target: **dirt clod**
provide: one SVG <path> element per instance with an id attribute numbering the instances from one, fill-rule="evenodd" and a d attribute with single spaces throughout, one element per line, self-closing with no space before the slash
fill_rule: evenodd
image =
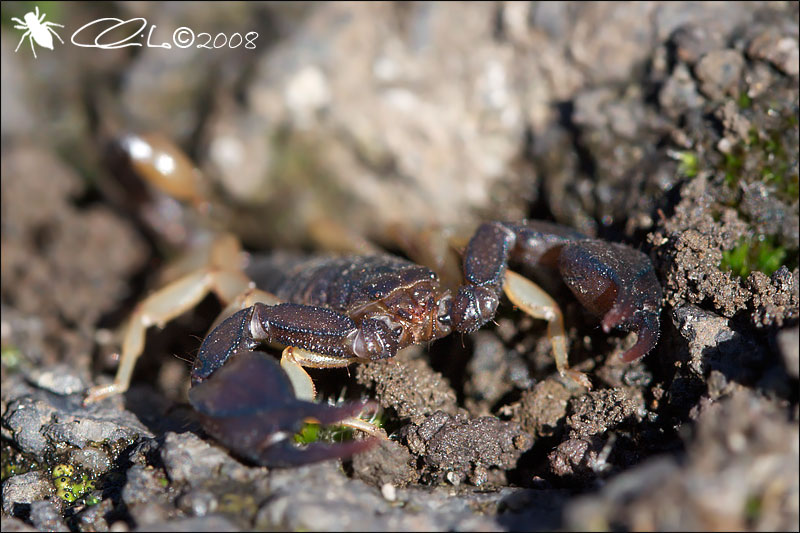
<path id="1" fill-rule="evenodd" d="M 456 486 L 467 479 L 476 486 L 499 481 L 493 468 L 504 470 L 514 467 L 521 454 L 528 450 L 532 444 L 532 438 L 513 422 L 505 422 L 493 417 L 482 417 L 471 420 L 462 415 L 452 416 L 441 411 L 437 411 L 420 424 L 406 427 L 403 432 L 404 439 L 412 453 L 421 457 L 425 463 L 430 475 L 435 479 L 448 481 Z"/>

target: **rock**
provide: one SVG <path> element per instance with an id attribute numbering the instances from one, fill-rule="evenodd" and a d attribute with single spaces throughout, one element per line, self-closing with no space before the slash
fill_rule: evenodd
<path id="1" fill-rule="evenodd" d="M 41 471 L 32 471 L 27 473 L 13 476 L 4 481 L 2 486 L 3 511 L 6 515 L 13 516 L 25 515 L 25 510 L 29 510 L 32 503 L 44 500 L 52 495 L 54 491 L 54 487 L 47 474 Z"/>
<path id="2" fill-rule="evenodd" d="M 102 474 L 108 471 L 111 466 L 111 459 L 105 451 L 96 447 L 88 446 L 82 449 L 71 450 L 69 456 L 69 460 L 74 466 L 95 474 Z"/>
<path id="3" fill-rule="evenodd" d="M 778 29 L 774 28 L 767 28 L 750 42 L 747 52 L 750 57 L 767 60 L 780 70 L 789 75 L 797 77 L 800 72 L 800 53 L 797 36 L 781 35 Z"/>
<path id="4" fill-rule="evenodd" d="M 30 519 L 33 524 L 39 531 L 58 532 L 66 532 L 71 531 L 62 518 L 61 513 L 57 506 L 51 501 L 36 501 L 31 504 L 30 515 Z"/>
<path id="5" fill-rule="evenodd" d="M 173 482 L 194 485 L 198 484 L 205 480 L 216 478 L 224 473 L 230 477 L 246 476 L 246 468 L 236 461 L 223 449 L 199 438 L 191 433 L 180 433 L 168 432 L 165 437 L 163 446 L 160 453 L 169 479 Z"/>
<path id="6" fill-rule="evenodd" d="M 534 440 L 514 422 L 504 422 L 494 417 L 482 417 L 471 420 L 462 415 L 453 417 L 441 411 L 437 411 L 418 426 L 413 425 L 404 429 L 404 437 L 413 453 L 423 458 L 434 477 L 446 479 L 456 486 L 468 478 L 474 485 L 479 486 L 490 480 L 490 469 L 497 468 L 504 470 L 513 468 L 520 456 L 532 446 Z"/>
<path id="7" fill-rule="evenodd" d="M 700 90 L 712 100 L 717 100 L 726 95 L 738 96 L 742 70 L 744 66 L 744 59 L 740 53 L 731 49 L 713 50 L 703 56 L 694 68 L 695 73 L 700 81 Z"/>

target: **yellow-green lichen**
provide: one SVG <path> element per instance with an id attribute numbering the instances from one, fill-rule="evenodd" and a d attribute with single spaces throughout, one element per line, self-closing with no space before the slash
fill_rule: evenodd
<path id="1" fill-rule="evenodd" d="M 97 489 L 96 480 L 85 473 L 77 472 L 74 466 L 65 463 L 61 463 L 54 466 L 51 473 L 57 496 L 64 501 L 68 503 L 73 503 L 79 499 L 88 496 Z M 90 498 L 94 500 L 97 498 Z"/>
<path id="2" fill-rule="evenodd" d="M 299 432 L 294 435 L 294 439 L 295 443 L 300 444 L 309 444 L 315 442 L 319 439 L 319 432 L 320 428 L 319 424 L 311 423 L 306 423 L 303 427 Z"/>
<path id="3" fill-rule="evenodd" d="M 699 165 L 699 161 L 697 155 L 689 150 L 675 153 L 675 158 L 679 161 L 678 172 L 682 175 L 691 178 L 697 176 Z"/>

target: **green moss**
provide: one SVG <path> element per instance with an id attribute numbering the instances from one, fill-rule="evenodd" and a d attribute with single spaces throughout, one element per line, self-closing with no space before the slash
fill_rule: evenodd
<path id="1" fill-rule="evenodd" d="M 734 161 L 726 160 L 726 184 L 735 185 L 738 181 L 738 177 L 730 182 L 727 178 L 727 172 L 742 174 L 742 165 L 735 164 L 747 157 L 754 161 L 750 166 L 755 172 L 746 177 L 748 182 L 758 179 L 773 187 L 775 194 L 783 201 L 791 203 L 798 197 L 798 175 L 796 163 L 791 154 L 792 150 L 787 145 L 791 140 L 791 135 L 787 135 L 787 130 L 795 129 L 797 125 L 797 118 L 790 112 L 784 117 L 783 126 L 766 130 L 760 134 L 756 129 L 751 129 L 746 147 L 737 146 L 734 151 Z"/>
<path id="2" fill-rule="evenodd" d="M 300 444 L 308 444 L 313 443 L 318 441 L 319 437 L 319 432 L 320 428 L 319 424 L 307 423 L 294 437 L 295 443 Z"/>
<path id="3" fill-rule="evenodd" d="M 746 499 L 745 505 L 744 514 L 748 520 L 752 521 L 756 521 L 761 516 L 762 510 L 762 503 L 760 498 L 756 496 L 751 496 Z"/>
<path id="4" fill-rule="evenodd" d="M 752 271 L 760 271 L 769 276 L 782 266 L 787 256 L 787 251 L 784 247 L 776 245 L 773 236 L 761 239 L 751 240 L 742 237 L 735 248 L 723 252 L 723 258 L 719 268 L 723 270 L 728 270 L 745 279 Z"/>
<path id="5" fill-rule="evenodd" d="M 59 498 L 68 503 L 74 503 L 78 498 L 78 496 L 68 488 L 59 488 L 56 493 Z"/>
<path id="6" fill-rule="evenodd" d="M 92 494 L 97 488 L 96 480 L 86 473 L 81 472 L 77 472 L 73 465 L 62 463 L 54 466 L 51 473 L 56 490 L 57 496 L 67 503 L 73 503 L 79 499 Z"/>
<path id="7" fill-rule="evenodd" d="M 66 488 L 70 488 L 73 484 L 73 480 L 68 476 L 58 476 L 60 477 L 55 477 L 53 482 L 57 489 Z"/>
<path id="8" fill-rule="evenodd" d="M 0 445 L 0 452 L 2 467 L 1 480 L 4 481 L 10 477 L 23 474 L 42 467 L 33 459 L 22 453 L 4 439 Z"/>
<path id="9" fill-rule="evenodd" d="M 17 370 L 21 363 L 23 358 L 21 351 L 15 346 L 9 345 L 7 346 L 3 346 L 0 352 L 0 361 L 5 369 L 12 371 Z"/>
<path id="10" fill-rule="evenodd" d="M 725 184 L 734 189 L 738 184 L 742 176 L 742 169 L 744 162 L 741 147 L 736 147 L 739 148 L 725 154 L 725 158 L 723 167 Z"/>
<path id="11" fill-rule="evenodd" d="M 695 177 L 698 172 L 698 167 L 699 161 L 697 156 L 694 152 L 686 151 L 676 153 L 675 156 L 679 161 L 678 172 L 682 175 L 691 178 Z"/>
<path id="12" fill-rule="evenodd" d="M 87 506 L 91 506 L 99 504 L 102 501 L 101 498 L 92 494 L 88 495 L 84 497 L 84 502 L 85 502 Z"/>
<path id="13" fill-rule="evenodd" d="M 746 92 L 741 92 L 737 100 L 737 103 L 740 109 L 749 109 L 752 105 L 752 99 L 748 96 Z"/>
<path id="14" fill-rule="evenodd" d="M 52 478 L 58 478 L 64 476 L 68 477 L 73 475 L 76 469 L 72 465 L 66 464 L 57 464 L 52 470 Z"/>

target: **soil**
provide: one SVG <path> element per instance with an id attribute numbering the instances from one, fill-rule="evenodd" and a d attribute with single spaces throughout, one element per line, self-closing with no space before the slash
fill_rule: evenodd
<path id="1" fill-rule="evenodd" d="M 13 52 L 19 34 L 5 26 L 2 36 L 2 222 L 2 513 L 4 530 L 231 530 L 244 529 L 365 530 L 793 530 L 800 519 L 799 299 L 798 100 L 798 5 L 794 3 L 610 3 L 409 4 L 241 4 L 222 11 L 213 5 L 193 10 L 178 4 L 73 4 L 48 7 L 47 18 L 72 30 L 98 17 L 143 17 L 169 35 L 180 26 L 225 33 L 259 31 L 257 49 L 89 49 L 66 45 Z M 416 256 L 409 234 L 465 236 L 482 220 L 527 218 L 551 220 L 648 253 L 664 291 L 660 341 L 651 354 L 629 365 L 619 360 L 636 335 L 603 331 L 557 279 L 537 277 L 564 310 L 571 366 L 590 377 L 591 390 L 557 374 L 544 323 L 525 316 L 504 300 L 493 323 L 475 333 L 408 348 L 393 359 L 341 370 L 311 372 L 324 400 L 370 398 L 381 406 L 380 422 L 392 439 L 351 459 L 284 469 L 262 468 L 230 453 L 204 432 L 186 399 L 190 362 L 221 305 L 211 297 L 163 328 L 151 328 L 129 392 L 90 406 L 81 405 L 87 387 L 112 380 L 121 331 L 135 303 L 160 285 L 163 268 L 187 249 L 196 227 L 235 230 L 250 252 L 317 251 L 332 245 L 326 229 Z M 177 142 L 200 167 L 214 201 L 198 210 L 156 196 L 125 176 L 108 151 L 109 140 L 127 131 L 159 131 Z M 1 22 L 24 16 L 30 4 L 5 2 Z"/>

